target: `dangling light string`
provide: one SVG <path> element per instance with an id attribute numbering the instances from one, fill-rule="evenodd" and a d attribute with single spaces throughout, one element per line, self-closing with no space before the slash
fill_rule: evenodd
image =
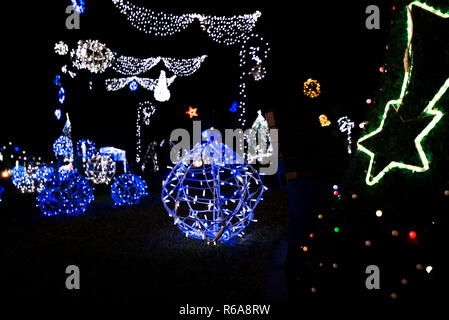
<path id="1" fill-rule="evenodd" d="M 142 137 L 141 139 L 142 134 L 141 127 L 142 119 L 143 117 L 143 124 L 148 127 L 150 125 L 151 117 L 156 111 L 156 107 L 152 103 L 148 101 L 140 102 L 137 109 L 136 128 L 136 136 L 137 140 L 136 151 L 136 161 L 138 164 L 141 160 L 142 146 Z"/>
<path id="2" fill-rule="evenodd" d="M 337 121 L 339 125 L 340 132 L 346 132 L 347 136 L 347 141 L 348 143 L 347 148 L 348 154 L 351 154 L 352 152 L 352 140 L 351 136 L 352 130 L 353 129 L 355 125 L 353 121 L 352 121 L 346 116 L 344 116 L 337 120 Z"/>

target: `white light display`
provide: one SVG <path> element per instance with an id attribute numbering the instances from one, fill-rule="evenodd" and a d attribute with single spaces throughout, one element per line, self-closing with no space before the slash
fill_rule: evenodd
<path id="1" fill-rule="evenodd" d="M 137 144 L 136 149 L 136 162 L 140 162 L 141 160 L 141 154 L 142 150 L 141 147 L 142 143 L 141 134 L 142 136 L 141 129 L 141 122 L 142 120 L 144 125 L 148 126 L 150 125 L 151 117 L 155 112 L 156 111 L 156 107 L 152 105 L 152 103 L 148 101 L 140 102 L 137 110 L 136 131 Z"/>
<path id="2" fill-rule="evenodd" d="M 352 130 L 353 129 L 355 125 L 353 121 L 352 121 L 346 116 L 344 116 L 337 120 L 338 124 L 339 124 L 339 128 L 342 133 L 346 132 L 347 136 L 347 141 L 348 143 L 347 148 L 348 154 L 351 154 L 352 152 L 351 145 L 352 147 L 352 140 L 351 136 Z"/>
<path id="3" fill-rule="evenodd" d="M 116 171 L 116 165 L 114 161 L 110 156 L 98 154 L 89 159 L 86 165 L 86 171 L 85 171 L 87 178 L 96 184 L 108 184 L 114 176 Z"/>
<path id="4" fill-rule="evenodd" d="M 85 40 L 87 41 L 79 40 L 77 49 L 71 51 L 71 56 L 73 60 L 73 65 L 78 69 L 86 69 L 93 73 L 101 73 L 105 71 L 111 64 L 114 57 L 113 53 L 105 44 L 101 43 L 97 40 Z"/>
<path id="5" fill-rule="evenodd" d="M 199 57 L 183 59 L 162 57 L 137 58 L 129 56 L 118 56 L 116 53 L 117 58 L 113 61 L 112 67 L 115 71 L 121 74 L 130 76 L 133 75 L 135 76 L 146 72 L 150 70 L 162 61 L 167 69 L 177 76 L 189 76 L 196 72 L 207 57 L 207 54 Z"/>
<path id="6" fill-rule="evenodd" d="M 238 15 L 230 17 L 204 15 L 196 13 L 178 15 L 158 12 L 142 7 L 137 6 L 125 0 L 112 0 L 121 13 L 125 15 L 132 26 L 148 34 L 164 37 L 169 36 L 184 30 L 190 25 L 196 21 L 200 23 L 202 30 L 206 32 L 215 41 L 227 45 L 232 45 L 248 38 L 261 14 L 258 10 L 252 14 Z"/>
<path id="7" fill-rule="evenodd" d="M 252 133 L 253 137 L 246 136 L 248 143 L 248 151 L 247 159 L 249 163 L 253 163 L 257 160 L 261 163 L 266 163 L 267 160 L 270 159 L 273 153 L 273 148 L 268 123 L 259 109 L 258 115 L 252 126 Z"/>
<path id="8" fill-rule="evenodd" d="M 68 45 L 63 42 L 64 41 L 59 41 L 59 42 L 55 44 L 54 49 L 55 53 L 57 53 L 59 55 L 65 55 L 67 54 L 69 49 L 68 50 Z"/>

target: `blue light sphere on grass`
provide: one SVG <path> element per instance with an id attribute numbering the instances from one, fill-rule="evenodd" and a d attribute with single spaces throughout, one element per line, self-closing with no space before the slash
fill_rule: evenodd
<path id="1" fill-rule="evenodd" d="M 35 191 L 35 188 L 33 176 L 28 171 L 24 166 L 20 165 L 16 165 L 12 170 L 12 182 L 15 187 L 22 193 L 31 193 Z"/>
<path id="2" fill-rule="evenodd" d="M 146 188 L 147 190 L 147 186 L 144 180 L 137 176 L 131 173 L 127 173 L 115 178 L 113 185 L 111 187 L 111 196 L 114 201 L 115 206 L 129 206 L 137 204 L 141 198 L 147 195 Z"/>
<path id="3" fill-rule="evenodd" d="M 60 172 L 55 172 L 49 177 L 42 190 L 37 197 L 38 205 L 44 215 L 53 216 L 60 214 L 73 215 L 78 215 L 84 213 L 89 205 L 94 199 L 93 190 L 89 184 L 88 180 L 84 177 L 75 169 L 73 170 L 64 170 Z"/>
<path id="4" fill-rule="evenodd" d="M 263 186 L 259 175 L 254 168 L 246 163 L 226 145 L 219 142 L 214 139 L 202 144 L 197 144 L 175 167 L 163 183 L 162 198 L 163 203 L 169 214 L 174 220 L 174 224 L 188 237 L 214 242 L 220 241 L 225 242 L 237 236 L 243 236 L 244 230 L 251 222 L 255 222 L 254 217 L 254 209 L 262 198 L 262 194 L 267 188 Z"/>
<path id="5" fill-rule="evenodd" d="M 58 156 L 65 156 L 63 157 L 70 156 L 73 152 L 73 146 L 72 141 L 69 137 L 61 135 L 53 144 L 53 149 L 54 153 Z"/>

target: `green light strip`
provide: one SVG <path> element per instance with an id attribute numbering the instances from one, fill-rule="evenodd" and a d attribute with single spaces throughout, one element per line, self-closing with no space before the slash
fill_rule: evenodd
<path id="1" fill-rule="evenodd" d="M 440 111 L 432 109 L 439 100 L 449 88 L 449 77 L 423 111 L 428 115 L 434 116 L 433 120 L 429 123 L 423 131 L 415 138 L 414 142 L 422 163 L 422 167 L 392 161 L 376 176 L 372 178 L 372 170 L 374 162 L 375 154 L 360 144 L 362 142 L 368 139 L 382 131 L 390 106 L 396 105 L 400 106 L 405 95 L 411 74 L 411 72 L 405 72 L 401 92 L 399 99 L 389 101 L 386 106 L 379 128 L 358 140 L 357 145 L 359 150 L 365 153 L 370 157 L 370 161 L 365 181 L 367 185 L 371 186 L 379 182 L 387 172 L 394 168 L 398 168 L 412 171 L 413 172 L 423 172 L 429 170 L 429 162 L 423 149 L 421 143 L 422 141 L 441 119 L 444 114 Z M 449 18 L 449 13 L 444 13 L 428 5 L 417 1 L 415 1 L 407 5 L 411 12 L 412 7 L 416 6 L 428 11 L 442 18 Z M 407 25 L 408 42 L 410 42 L 412 35 L 412 22 L 410 14 L 408 14 Z M 412 70 L 412 64 L 409 70 Z"/>

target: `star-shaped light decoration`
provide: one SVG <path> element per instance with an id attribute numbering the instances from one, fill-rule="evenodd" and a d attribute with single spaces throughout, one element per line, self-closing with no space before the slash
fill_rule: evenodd
<path id="1" fill-rule="evenodd" d="M 357 143 L 358 149 L 366 154 L 370 157 L 370 161 L 365 181 L 369 185 L 371 186 L 379 182 L 385 175 L 389 171 L 394 168 L 409 170 L 413 172 L 422 172 L 426 171 L 430 168 L 428 160 L 422 146 L 422 141 L 441 119 L 443 115 L 441 111 L 434 109 L 436 104 L 449 88 L 449 77 L 427 105 L 422 114 L 418 120 L 427 117 L 431 117 L 431 120 L 420 133 L 414 137 L 414 147 L 419 158 L 420 165 L 406 163 L 397 161 L 388 161 L 383 164 L 388 163 L 381 171 L 375 174 L 373 172 L 374 164 L 379 157 L 372 149 L 368 149 L 366 145 L 368 145 L 371 139 L 378 138 L 384 129 L 386 123 L 387 117 L 390 113 L 391 107 L 398 111 L 402 104 L 411 75 L 410 71 L 412 67 L 409 63 L 409 58 L 411 55 L 411 41 L 413 33 L 413 23 L 411 15 L 412 6 L 417 6 L 442 18 L 449 18 L 449 13 L 443 13 L 425 4 L 418 1 L 413 1 L 407 6 L 408 16 L 407 32 L 408 36 L 408 45 L 404 59 L 405 72 L 402 86 L 401 93 L 398 99 L 389 101 L 386 105 L 380 125 L 376 130 L 361 138 Z"/>
<path id="2" fill-rule="evenodd" d="M 187 113 L 190 117 L 191 120 L 193 117 L 197 117 L 198 116 L 197 111 L 198 108 L 193 108 L 190 106 L 189 105 L 189 109 L 190 110 L 186 111 L 186 115 Z"/>

